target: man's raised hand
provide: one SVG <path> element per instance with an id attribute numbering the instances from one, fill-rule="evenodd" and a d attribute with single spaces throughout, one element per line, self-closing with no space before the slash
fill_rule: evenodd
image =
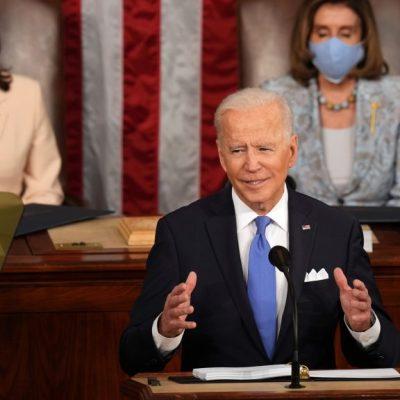
<path id="1" fill-rule="evenodd" d="M 347 279 L 341 268 L 335 268 L 334 273 L 335 280 L 340 292 L 340 300 L 342 308 L 346 317 L 347 322 L 351 329 L 356 332 L 360 332 L 365 331 L 371 327 L 371 318 L 372 314 L 371 299 L 368 293 L 368 291 L 364 283 L 356 278 L 353 282 L 353 289 L 348 284 Z"/>
<path id="2" fill-rule="evenodd" d="M 186 329 L 193 329 L 196 327 L 196 323 L 192 321 L 186 321 L 187 316 L 193 313 L 194 309 L 190 302 L 191 300 L 191 295 L 196 285 L 197 279 L 196 273 L 192 271 L 188 276 L 186 282 L 180 284 L 174 287 L 167 297 L 162 314 L 158 322 L 158 329 L 160 334 L 165 337 L 174 337 L 179 335 Z"/>

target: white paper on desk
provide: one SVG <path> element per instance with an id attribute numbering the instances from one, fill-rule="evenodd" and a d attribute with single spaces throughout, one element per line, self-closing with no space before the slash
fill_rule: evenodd
<path id="1" fill-rule="evenodd" d="M 395 369 L 391 368 L 378 368 L 376 369 L 359 369 L 337 370 L 313 370 L 309 372 L 310 378 L 321 378 L 346 379 L 379 379 L 400 378 L 400 374 Z"/>
<path id="2" fill-rule="evenodd" d="M 193 370 L 193 376 L 205 381 L 218 380 L 253 380 L 271 378 L 289 376 L 291 375 L 291 369 L 290 365 L 284 364 L 279 364 L 275 365 L 271 365 L 250 367 L 234 367 L 230 368 L 226 367 L 199 368 Z"/>
<path id="3" fill-rule="evenodd" d="M 291 366 L 286 364 L 279 364 L 277 365 L 270 365 L 251 367 L 237 367 L 229 368 L 225 367 L 199 368 L 193 370 L 193 376 L 205 381 L 222 380 L 253 380 L 274 378 L 281 377 L 291 377 Z M 314 370 L 309 371 L 310 378 L 329 379 L 343 379 L 347 380 L 356 379 L 381 379 L 400 378 L 400 374 L 393 368 L 380 368 L 376 369 L 359 369 L 337 370 Z"/>

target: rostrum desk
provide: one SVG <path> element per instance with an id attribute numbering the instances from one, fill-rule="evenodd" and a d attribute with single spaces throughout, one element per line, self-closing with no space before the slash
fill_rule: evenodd
<path id="1" fill-rule="evenodd" d="M 301 382 L 305 387 L 301 389 L 287 389 L 288 382 L 242 382 L 178 384 L 167 379 L 170 374 L 141 374 L 124 382 L 121 386 L 121 392 L 124 400 L 136 399 L 149 400 L 250 400 L 256 399 L 261 400 L 291 399 L 302 400 L 344 400 L 348 399 L 357 400 L 363 399 L 374 400 L 392 399 L 396 400 L 400 399 L 400 380 L 382 381 L 337 381 Z M 148 376 L 157 377 L 160 386 L 148 386 Z"/>
<path id="2" fill-rule="evenodd" d="M 46 233 L 37 233 L 14 241 L 5 265 L 0 273 L 0 399 L 41 399 L 113 400 L 120 398 L 120 385 L 127 377 L 120 371 L 118 361 L 118 344 L 121 332 L 128 322 L 130 309 L 142 286 L 147 252 L 133 252 L 126 249 L 102 250 L 56 251 Z M 400 328 L 400 226 L 386 225 L 372 227 L 381 244 L 375 246 L 371 259 L 378 284 L 386 307 L 396 324 Z M 179 369 L 179 361 L 176 356 L 165 370 L 172 371 Z M 346 365 L 339 354 L 338 358 L 339 368 Z"/>

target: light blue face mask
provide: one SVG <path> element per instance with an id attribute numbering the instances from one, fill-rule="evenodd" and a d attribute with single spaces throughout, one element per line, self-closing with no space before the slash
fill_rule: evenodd
<path id="1" fill-rule="evenodd" d="M 351 70 L 356 65 L 364 58 L 364 46 L 360 43 L 353 45 L 349 45 L 341 41 L 340 39 L 334 37 L 330 39 L 319 43 L 309 42 L 309 49 L 315 55 L 312 61 L 316 68 L 331 82 L 336 84 L 340 83 Z"/>

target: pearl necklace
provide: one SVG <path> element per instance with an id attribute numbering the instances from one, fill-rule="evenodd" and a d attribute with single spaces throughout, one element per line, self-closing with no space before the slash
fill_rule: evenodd
<path id="1" fill-rule="evenodd" d="M 338 103 L 334 103 L 327 100 L 325 96 L 324 96 L 319 90 L 317 95 L 318 103 L 321 105 L 325 105 L 328 110 L 337 112 L 350 107 L 350 105 L 356 102 L 357 92 L 357 87 L 355 87 L 352 92 L 347 98 L 347 99 L 342 102 Z"/>

